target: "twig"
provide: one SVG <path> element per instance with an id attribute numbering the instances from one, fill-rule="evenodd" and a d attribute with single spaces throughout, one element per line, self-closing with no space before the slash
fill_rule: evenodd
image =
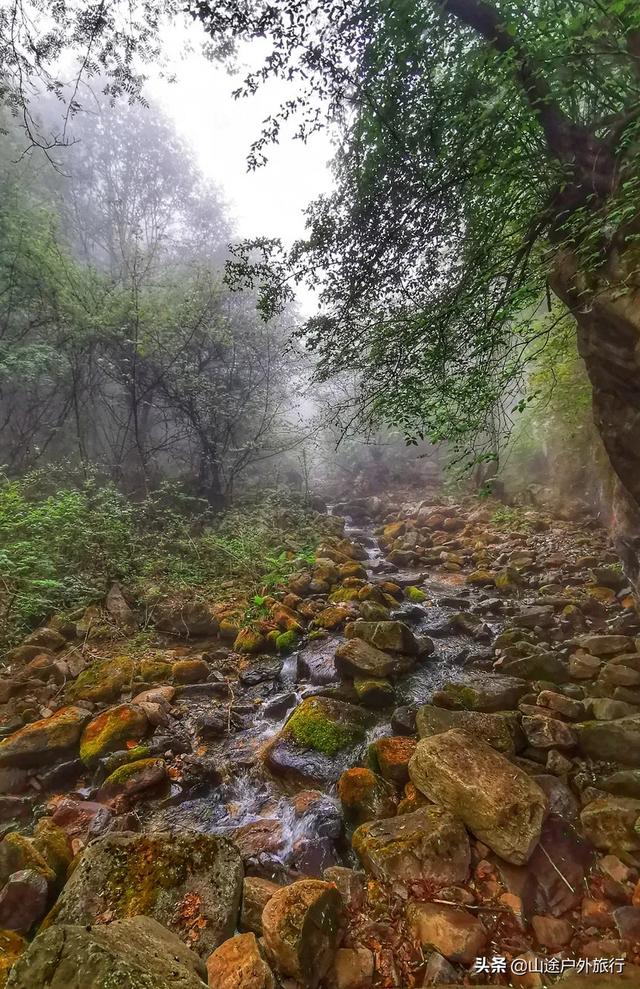
<path id="1" fill-rule="evenodd" d="M 540 847 L 543 852 L 554 869 L 571 892 L 575 894 L 575 890 L 560 870 L 553 861 L 548 853 L 541 843 Z"/>

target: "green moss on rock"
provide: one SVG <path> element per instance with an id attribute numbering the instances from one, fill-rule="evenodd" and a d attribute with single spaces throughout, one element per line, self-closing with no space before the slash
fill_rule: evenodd
<path id="1" fill-rule="evenodd" d="M 296 646 L 298 642 L 298 635 L 294 630 L 290 630 L 277 635 L 275 642 L 278 652 L 282 652 L 286 653 L 292 651 Z"/>
<path id="2" fill-rule="evenodd" d="M 88 700 L 94 702 L 107 702 L 117 700 L 120 696 L 124 688 L 129 686 L 135 673 L 135 662 L 127 656 L 119 656 L 112 659 L 101 660 L 94 663 L 82 672 L 67 692 L 67 698 L 72 701 L 79 700 Z"/>
<path id="3" fill-rule="evenodd" d="M 426 600 L 427 596 L 420 588 L 412 585 L 407 587 L 405 590 L 405 595 L 408 600 L 414 603 L 421 603 Z"/>
<path id="4" fill-rule="evenodd" d="M 322 698 L 308 698 L 296 710 L 285 726 L 285 731 L 301 746 L 332 756 L 341 750 L 354 745 L 364 737 L 364 729 L 359 725 L 334 721 L 327 712 L 327 706 L 322 704 Z"/>

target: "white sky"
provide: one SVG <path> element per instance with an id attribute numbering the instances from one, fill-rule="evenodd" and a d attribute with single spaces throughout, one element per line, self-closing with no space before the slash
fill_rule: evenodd
<path id="1" fill-rule="evenodd" d="M 251 143 L 260 133 L 262 120 L 277 109 L 282 99 L 291 96 L 291 87 L 278 81 L 270 81 L 252 97 L 236 100 L 231 96 L 244 74 L 231 75 L 218 63 L 209 61 L 198 51 L 203 39 L 202 27 L 194 23 L 182 32 L 177 29 L 167 41 L 171 68 L 175 74 L 175 83 L 159 77 L 148 80 L 147 90 L 173 120 L 179 132 L 193 147 L 203 172 L 218 184 L 229 206 L 229 211 L 239 237 L 267 236 L 280 237 L 287 246 L 304 233 L 303 209 L 317 194 L 330 190 L 332 182 L 328 164 L 332 151 L 328 134 L 316 134 L 305 144 L 283 133 L 280 144 L 270 147 L 268 164 L 253 172 L 247 170 L 246 159 Z M 242 48 L 241 63 L 256 63 L 265 49 L 259 41 Z M 185 57 L 180 52 L 185 35 L 191 40 L 194 50 Z M 299 299 L 305 311 L 311 306 L 311 297 L 302 292 Z"/>

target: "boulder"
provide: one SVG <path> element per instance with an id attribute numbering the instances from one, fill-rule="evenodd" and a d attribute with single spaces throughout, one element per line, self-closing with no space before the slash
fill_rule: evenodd
<path id="1" fill-rule="evenodd" d="M 437 706 L 457 710 L 467 710 L 493 713 L 514 709 L 522 696 L 530 689 L 525 680 L 507 676 L 493 674 L 485 677 L 478 676 L 470 678 L 462 682 L 449 682 L 434 694 L 433 701 Z"/>
<path id="2" fill-rule="evenodd" d="M 576 642 L 579 647 L 591 654 L 598 657 L 607 657 L 622 653 L 631 653 L 635 652 L 635 644 L 633 639 L 624 635 L 597 635 L 588 634 L 577 637 Z"/>
<path id="3" fill-rule="evenodd" d="M 358 702 L 368 708 L 379 709 L 389 707 L 395 702 L 395 691 L 393 686 L 386 678 L 377 678 L 366 676 L 354 676 L 353 685 Z"/>
<path id="4" fill-rule="evenodd" d="M 33 870 L 43 876 L 47 883 L 52 883 L 55 878 L 55 872 L 49 866 L 47 862 L 32 840 L 18 832 L 14 831 L 6 835 L 0 843 L 0 885 L 8 880 L 11 874 L 27 869 Z"/>
<path id="5" fill-rule="evenodd" d="M 348 640 L 356 638 L 361 639 L 375 648 L 384 652 L 400 653 L 409 656 L 417 656 L 420 651 L 419 644 L 409 626 L 400 621 L 392 621 L 374 622 L 358 621 L 348 625 L 345 630 L 345 635 Z"/>
<path id="6" fill-rule="evenodd" d="M 489 857 L 506 889 L 520 898 L 525 915 L 540 914 L 550 914 L 555 917 L 563 916 L 567 911 L 579 906 L 583 896 L 586 878 L 594 864 L 594 851 L 592 845 L 581 836 L 569 823 L 551 814 L 544 823 L 540 841 L 526 866 L 515 866 L 493 855 Z"/>
<path id="7" fill-rule="evenodd" d="M 206 963 L 209 986 L 213 989 L 275 989 L 275 980 L 272 972 L 262 956 L 254 933 L 243 933 L 228 939 L 211 954 Z"/>
<path id="8" fill-rule="evenodd" d="M 279 975 L 294 979 L 307 989 L 315 989 L 331 969 L 345 929 L 344 905 L 336 886 L 320 880 L 303 880 L 282 888 L 271 897 L 263 911 L 263 932 L 265 949 L 268 958 Z"/>
<path id="9" fill-rule="evenodd" d="M 519 678 L 530 680 L 544 680 L 559 684 L 567 682 L 570 677 L 568 662 L 552 652 L 534 652 L 527 655 L 508 660 L 502 662 L 500 668 L 505 674 Z"/>
<path id="10" fill-rule="evenodd" d="M 339 678 L 338 672 L 336 668 L 335 657 L 336 639 L 320 639 L 311 641 L 302 648 L 297 657 L 297 675 L 299 680 L 305 680 L 312 684 L 323 685 L 336 682 Z"/>
<path id="11" fill-rule="evenodd" d="M 414 739 L 403 736 L 385 737 L 379 739 L 373 744 L 373 748 L 381 776 L 396 785 L 402 787 L 409 782 L 408 766 L 417 744 Z"/>
<path id="12" fill-rule="evenodd" d="M 244 931 L 252 932 L 258 936 L 262 936 L 262 915 L 264 908 L 274 894 L 280 887 L 275 883 L 260 877 L 249 876 L 244 879 L 243 886 L 240 921 L 240 928 Z"/>
<path id="13" fill-rule="evenodd" d="M 618 762 L 627 765 L 640 767 L 640 715 L 609 721 L 595 721 L 580 723 L 575 726 L 578 736 L 578 744 L 583 753 L 593 759 L 597 760 Z"/>
<path id="14" fill-rule="evenodd" d="M 10 766 L 25 767 L 42 767 L 68 755 L 76 749 L 84 727 L 91 717 L 87 710 L 77 707 L 63 707 L 49 717 L 29 724 L 0 741 L 0 767 Z"/>
<path id="15" fill-rule="evenodd" d="M 516 712 L 489 713 L 485 712 L 460 710 L 450 710 L 427 704 L 419 708 L 416 717 L 416 728 L 420 738 L 430 737 L 455 728 L 461 728 L 490 745 L 498 751 L 510 755 L 514 754 L 516 749 L 516 740 L 520 743 L 522 739 L 518 726 L 518 716 Z"/>
<path id="16" fill-rule="evenodd" d="M 80 741 L 80 757 L 87 767 L 95 766 L 102 756 L 123 748 L 132 741 L 137 742 L 148 733 L 149 725 L 147 715 L 141 706 L 130 704 L 123 704 L 108 709 L 97 716 L 84 728 Z"/>
<path id="17" fill-rule="evenodd" d="M 110 773 L 101 787 L 99 797 L 108 799 L 121 795 L 130 797 L 158 786 L 167 780 L 168 776 L 166 764 L 163 758 L 145 758 L 126 763 Z"/>
<path id="18" fill-rule="evenodd" d="M 167 598 L 154 605 L 153 614 L 153 619 L 157 628 L 183 638 L 189 638 L 195 636 L 212 636 L 218 632 L 218 622 L 210 605 L 204 602 L 196 600 L 186 600 L 178 598 Z"/>
<path id="19" fill-rule="evenodd" d="M 173 834 L 165 832 L 142 835 L 112 834 L 96 840 L 88 845 L 47 920 L 59 924 L 94 924 L 108 919 L 132 917 L 141 914 L 152 917 L 172 930 L 198 953 L 205 957 L 235 930 L 239 912 L 243 873 L 241 858 L 237 849 L 226 838 L 189 831 Z"/>
<path id="20" fill-rule="evenodd" d="M 347 640 L 339 646 L 335 653 L 336 668 L 350 676 L 363 674 L 379 678 L 383 678 L 405 672 L 411 667 L 412 661 L 406 657 L 384 652 L 360 638 L 353 638 Z"/>
<path id="21" fill-rule="evenodd" d="M 488 939 L 488 933 L 481 921 L 464 908 L 432 903 L 409 903 L 406 913 L 408 923 L 414 934 L 423 947 L 433 947 L 451 962 L 469 965 L 480 955 Z"/>
<path id="22" fill-rule="evenodd" d="M 542 715 L 522 716 L 522 729 L 529 745 L 540 749 L 570 749 L 575 748 L 577 741 L 577 734 L 572 726 L 555 718 Z"/>
<path id="23" fill-rule="evenodd" d="M 366 767 L 353 767 L 342 773 L 338 782 L 338 792 L 345 818 L 350 821 L 359 824 L 391 815 L 395 812 L 396 806 L 393 788 L 386 781 Z"/>
<path id="24" fill-rule="evenodd" d="M 40 648 L 52 651 L 57 651 L 63 649 L 67 643 L 66 638 L 56 629 L 45 626 L 33 630 L 25 639 L 23 644 L 27 646 L 36 646 Z"/>
<path id="25" fill-rule="evenodd" d="M 124 689 L 129 687 L 135 672 L 135 664 L 129 656 L 117 656 L 113 658 L 95 661 L 79 674 L 76 680 L 67 690 L 66 697 L 71 701 L 85 700 L 95 702 L 112 702 L 119 699 Z"/>
<path id="26" fill-rule="evenodd" d="M 329 983 L 337 989 L 367 989 L 373 983 L 374 969 L 374 956 L 372 951 L 365 947 L 339 948 L 336 953 Z"/>
<path id="27" fill-rule="evenodd" d="M 364 750 L 365 730 L 370 718 L 364 709 L 355 705 L 322 696 L 313 696 L 306 699 L 298 706 L 280 731 L 263 751 L 263 758 L 268 769 L 276 775 L 285 777 L 294 781 L 318 785 L 334 783 L 347 767 L 359 762 Z"/>
<path id="28" fill-rule="evenodd" d="M 524 772 L 484 742 L 459 729 L 453 730 L 421 740 L 409 765 L 411 781 L 427 796 L 459 817 L 472 833 L 507 861 L 520 864 L 527 862 L 539 840 L 543 821 L 548 809 L 547 799 L 541 788 Z"/>
<path id="29" fill-rule="evenodd" d="M 470 849 L 468 837 L 462 822 L 448 811 L 436 806 L 427 806 L 411 813 L 363 824 L 353 834 L 352 845 L 365 869 L 381 880 L 407 882 L 422 880 L 441 886 L 466 881 L 470 862 Z"/>
<path id="30" fill-rule="evenodd" d="M 101 989 L 203 989 L 204 965 L 177 937 L 150 917 L 138 916 L 132 919 L 118 920 L 108 925 L 85 926 L 55 925 L 40 933 L 13 967 L 7 983 L 8 989 Z"/>
<path id="31" fill-rule="evenodd" d="M 42 919 L 47 909 L 48 891 L 48 883 L 41 873 L 31 869 L 25 869 L 12 874 L 0 892 L 0 929 L 12 930 L 25 935 L 30 931 L 32 927 Z"/>
<path id="32" fill-rule="evenodd" d="M 640 800 L 629 798 L 612 796 L 593 800 L 583 809 L 580 816 L 583 830 L 586 836 L 597 849 L 616 855 L 624 861 L 631 864 L 640 863 L 640 834 L 635 826 L 640 818 Z"/>

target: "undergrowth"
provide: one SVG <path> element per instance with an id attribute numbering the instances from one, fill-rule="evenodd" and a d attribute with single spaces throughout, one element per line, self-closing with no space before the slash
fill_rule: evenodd
<path id="1" fill-rule="evenodd" d="M 183 495 L 176 486 L 167 485 L 137 504 L 95 473 L 76 486 L 57 487 L 55 471 L 50 470 L 15 480 L 0 477 L 0 646 L 6 647 L 18 641 L 29 630 L 55 612 L 68 612 L 101 599 L 116 579 L 138 594 L 150 585 L 162 591 L 200 590 L 204 596 L 217 596 L 237 588 L 249 597 L 269 590 L 306 562 L 312 562 L 314 550 L 320 539 L 319 517 L 299 503 L 283 500 L 283 494 L 264 494 L 260 503 L 215 514 L 204 501 Z"/>

